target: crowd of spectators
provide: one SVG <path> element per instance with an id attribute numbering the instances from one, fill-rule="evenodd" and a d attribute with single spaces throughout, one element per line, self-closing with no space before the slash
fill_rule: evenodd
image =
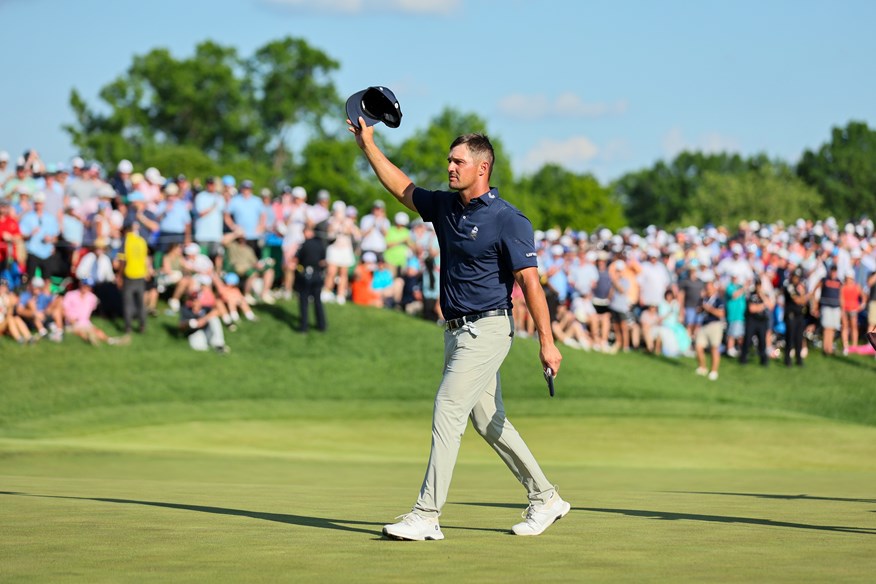
<path id="1" fill-rule="evenodd" d="M 253 182 L 228 175 L 191 181 L 186 176 L 166 177 L 152 166 L 140 173 L 125 159 L 110 173 L 77 157 L 68 164 L 46 164 L 31 150 L 10 165 L 9 154 L 0 151 L 0 333 L 25 344 L 45 337 L 60 342 L 68 332 L 92 343 L 125 344 L 145 327 L 163 299 L 193 349 L 228 352 L 224 331 L 235 331 L 242 321 L 257 321 L 253 305 L 292 298 L 304 280 L 298 254 L 307 237 L 321 238 L 327 245 L 321 301 L 396 309 L 440 323 L 438 242 L 431 225 L 400 211 L 389 217 L 384 202 L 378 199 L 360 218 L 358 210 L 320 189 L 311 202 L 301 186 L 256 190 Z M 669 357 L 696 356 L 696 373 L 716 380 L 722 355 L 746 364 L 754 352 L 763 366 L 776 357 L 801 366 L 811 345 L 833 355 L 838 340 L 842 353 L 863 352 L 861 334 L 876 324 L 876 240 L 873 222 L 866 218 L 841 225 L 833 218 L 782 223 L 743 222 L 731 229 L 709 225 L 668 231 L 658 228 L 584 231 L 553 229 L 535 232 L 538 262 L 557 340 L 572 348 L 610 353 L 640 351 Z M 519 288 L 512 292 L 517 335 L 535 334 Z M 110 337 L 90 322 L 93 314 L 123 321 L 121 336 Z"/>

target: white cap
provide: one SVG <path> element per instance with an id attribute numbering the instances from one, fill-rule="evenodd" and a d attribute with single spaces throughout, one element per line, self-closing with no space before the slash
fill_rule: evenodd
<path id="1" fill-rule="evenodd" d="M 200 253 L 200 246 L 196 243 L 190 243 L 185 246 L 184 251 L 185 255 L 195 255 Z"/>
<path id="2" fill-rule="evenodd" d="M 552 254 L 553 255 L 563 255 L 565 250 L 563 246 L 558 244 L 557 244 L 550 246 L 550 250 Z"/>
<path id="3" fill-rule="evenodd" d="M 625 261 L 621 260 L 616 260 L 613 264 L 615 270 L 620 271 L 624 270 L 626 267 Z"/>
<path id="4" fill-rule="evenodd" d="M 36 288 L 40 288 L 45 286 L 45 281 L 43 278 L 39 277 L 35 277 L 31 280 L 31 284 Z"/>
<path id="5" fill-rule="evenodd" d="M 9 153 L 6 151 L 0 151 L 0 162 L 8 161 L 10 157 Z"/>
<path id="6" fill-rule="evenodd" d="M 362 256 L 362 262 L 365 263 L 376 263 L 377 261 L 377 257 L 375 253 L 370 251 L 366 251 Z"/>
<path id="7" fill-rule="evenodd" d="M 169 196 L 174 196 L 179 194 L 179 189 L 178 184 L 170 182 L 164 189 L 165 194 Z"/>
<path id="8" fill-rule="evenodd" d="M 332 211 L 338 213 L 344 213 L 346 210 L 346 203 L 340 200 L 336 200 L 332 205 Z"/>
<path id="9" fill-rule="evenodd" d="M 394 217 L 394 222 L 400 225 L 405 226 L 409 224 L 410 219 L 406 213 L 402 212 L 397 212 Z"/>
<path id="10" fill-rule="evenodd" d="M 306 199 L 307 195 L 306 190 L 301 186 L 294 186 L 291 193 L 294 198 Z"/>
<path id="11" fill-rule="evenodd" d="M 714 273 L 710 270 L 703 270 L 699 275 L 699 279 L 704 282 L 712 282 L 715 278 Z"/>
<path id="12" fill-rule="evenodd" d="M 34 193 L 32 199 L 34 203 L 44 203 L 46 199 L 46 197 L 45 193 L 41 191 L 36 191 L 38 192 Z"/>
<path id="13" fill-rule="evenodd" d="M 320 189 L 317 193 L 317 200 L 320 201 L 325 201 L 329 200 L 330 196 L 330 192 L 325 189 Z"/>
<path id="14" fill-rule="evenodd" d="M 150 167 L 146 169 L 144 174 L 145 178 L 152 184 L 161 184 L 165 182 L 165 180 L 162 176 L 158 169 L 154 167 Z"/>
<path id="15" fill-rule="evenodd" d="M 133 172 L 133 165 L 128 159 L 123 159 L 118 163 L 117 170 L 120 173 L 129 174 Z"/>
<path id="16" fill-rule="evenodd" d="M 82 158 L 77 156 L 72 159 L 71 164 L 72 167 L 81 169 L 85 166 L 85 162 Z"/>

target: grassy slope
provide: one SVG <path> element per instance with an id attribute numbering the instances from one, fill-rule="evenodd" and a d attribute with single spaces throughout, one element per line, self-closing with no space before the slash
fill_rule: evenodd
<path id="1" fill-rule="evenodd" d="M 264 307 L 260 321 L 227 336 L 234 352 L 224 356 L 191 352 L 183 339 L 174 337 L 172 320 L 165 317 L 152 321 L 146 337 L 136 337 L 130 347 L 90 347 L 71 337 L 61 345 L 46 343 L 31 348 L 2 343 L 4 384 L 0 396 L 0 436 L 36 437 L 135 425 L 196 419 L 249 419 L 301 417 L 406 416 L 431 400 L 440 377 L 442 334 L 436 326 L 395 313 L 351 306 L 330 307 L 330 334 L 297 335 L 288 328 L 297 318 L 293 304 Z M 720 380 L 713 383 L 693 375 L 693 360 L 667 360 L 638 354 L 609 356 L 566 349 L 557 398 L 548 400 L 537 362 L 537 342 L 519 338 L 503 368 L 503 388 L 510 410 L 529 415 L 595 415 L 727 417 L 784 417 L 813 416 L 876 426 L 876 392 L 873 388 L 874 360 L 858 357 L 826 359 L 814 354 L 803 369 L 787 369 L 774 363 L 767 370 L 753 364 L 744 369 L 731 360 L 724 363 Z"/>

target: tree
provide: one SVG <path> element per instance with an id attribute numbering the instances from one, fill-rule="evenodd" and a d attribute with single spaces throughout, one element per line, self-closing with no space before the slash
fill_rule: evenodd
<path id="1" fill-rule="evenodd" d="M 165 49 L 155 49 L 142 56 L 135 56 L 128 71 L 103 88 L 99 94 L 105 113 L 99 113 L 89 106 L 75 89 L 71 91 L 70 102 L 77 122 L 65 128 L 84 155 L 110 166 L 123 157 L 150 165 L 147 155 L 155 156 L 165 147 L 195 148 L 216 162 L 239 164 L 245 160 L 255 165 L 271 164 L 275 175 L 289 169 L 286 143 L 290 128 L 299 124 L 318 136 L 322 133 L 321 120 L 328 112 L 340 110 L 336 90 L 327 75 L 339 66 L 334 60 L 300 40 L 287 38 L 264 45 L 249 59 L 240 58 L 235 49 L 208 40 L 199 44 L 191 58 L 177 60 Z"/>
<path id="2" fill-rule="evenodd" d="M 518 184 L 515 192 L 519 194 L 519 200 L 512 201 L 528 216 L 535 226 L 543 228 L 558 226 L 562 228 L 585 229 L 589 231 L 601 226 L 616 229 L 623 226 L 625 222 L 621 205 L 612 199 L 611 192 L 600 184 L 592 175 L 586 174 L 581 175 L 573 173 L 555 164 L 547 164 L 530 177 L 524 177 Z"/>
<path id="3" fill-rule="evenodd" d="M 622 204 L 632 227 L 642 228 L 651 224 L 667 227 L 679 225 L 683 215 L 689 211 L 691 198 L 698 188 L 704 172 L 735 173 L 763 165 L 767 159 L 763 156 L 756 157 L 746 161 L 737 154 L 705 154 L 701 152 L 681 152 L 670 164 L 661 161 L 655 164 L 653 168 L 627 174 L 614 183 L 613 189 L 617 198 Z"/>
<path id="4" fill-rule="evenodd" d="M 385 191 L 374 176 L 360 150 L 351 136 L 341 139 L 330 136 L 323 138 L 313 138 L 305 146 L 302 153 L 302 161 L 295 176 L 295 182 L 303 187 L 311 194 L 322 188 L 327 189 L 335 199 L 343 200 L 348 204 L 356 206 L 359 210 L 370 209 L 372 202 L 378 198 L 385 198 Z"/>
<path id="5" fill-rule="evenodd" d="M 850 122 L 845 128 L 833 127 L 831 135 L 831 141 L 822 145 L 816 153 L 806 149 L 797 167 L 797 173 L 806 183 L 816 188 L 823 196 L 827 212 L 843 219 L 855 219 L 864 214 L 872 214 L 876 204 L 876 130 L 871 130 L 864 122 Z"/>
<path id="6" fill-rule="evenodd" d="M 795 176 L 791 168 L 783 164 L 775 164 L 736 173 L 722 173 L 710 170 L 704 173 L 682 221 L 686 224 L 701 225 L 708 223 L 717 225 L 736 226 L 740 221 L 756 219 L 765 222 L 773 222 L 780 219 L 789 222 L 801 217 L 814 217 L 822 212 L 822 199 L 819 193 Z"/>

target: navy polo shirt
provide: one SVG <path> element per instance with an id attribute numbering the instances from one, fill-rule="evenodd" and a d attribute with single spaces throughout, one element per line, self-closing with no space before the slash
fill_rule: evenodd
<path id="1" fill-rule="evenodd" d="M 433 222 L 440 248 L 440 304 L 445 319 L 451 319 L 495 309 L 511 309 L 510 297 L 514 281 L 513 273 L 524 268 L 537 267 L 533 230 L 530 221 L 516 208 L 499 197 L 498 190 L 494 188 L 464 206 L 457 192 L 431 191 L 416 187 L 413 194 L 413 202 L 424 221 Z"/>

